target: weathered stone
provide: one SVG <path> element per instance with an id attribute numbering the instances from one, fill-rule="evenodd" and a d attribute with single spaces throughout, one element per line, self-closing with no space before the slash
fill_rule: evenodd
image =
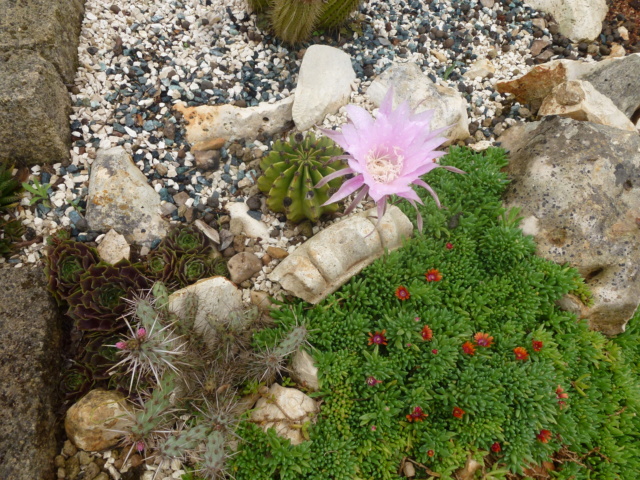
<path id="1" fill-rule="evenodd" d="M 125 238 L 114 230 L 112 228 L 105 236 L 102 240 L 97 249 L 101 259 L 109 263 L 114 264 L 123 259 L 129 259 L 130 253 L 130 247 Z"/>
<path id="2" fill-rule="evenodd" d="M 101 451 L 115 446 L 122 438 L 127 427 L 133 425 L 133 420 L 128 413 L 126 406 L 126 400 L 123 394 L 119 392 L 96 389 L 90 392 L 68 409 L 65 419 L 65 430 L 69 439 L 79 448 L 86 451 Z"/>
<path id="3" fill-rule="evenodd" d="M 289 439 L 293 445 L 298 445 L 305 440 L 301 427 L 307 422 L 313 421 L 318 410 L 317 403 L 299 390 L 283 387 L 278 384 L 273 384 L 266 395 L 258 400 L 251 414 L 250 421 L 259 424 L 265 431 L 273 427 L 279 436 Z"/>
<path id="4" fill-rule="evenodd" d="M 433 109 L 434 113 L 431 123 L 431 130 L 451 126 L 443 135 L 451 142 L 469 137 L 467 109 L 466 101 L 458 92 L 451 88 L 435 84 L 422 72 L 419 66 L 413 63 L 397 64 L 397 62 L 375 79 L 367 90 L 366 95 L 376 106 L 380 105 L 390 87 L 394 88 L 394 107 L 406 100 L 415 113 Z"/>
<path id="5" fill-rule="evenodd" d="M 64 83 L 72 84 L 77 66 L 77 51 L 81 26 L 84 10 L 84 2 L 80 0 L 26 0 L 12 1 L 2 1 L 0 20 L 0 58 L 4 53 L 22 50 L 35 52 L 52 64 L 61 77 Z"/>
<path id="6" fill-rule="evenodd" d="M 317 367 L 315 366 L 313 357 L 304 350 L 298 350 L 293 356 L 291 360 L 291 376 L 294 381 L 300 385 L 311 391 L 315 391 L 319 390 L 318 371 Z"/>
<path id="7" fill-rule="evenodd" d="M 537 113 L 541 116 L 557 115 L 581 121 L 587 121 L 603 125 L 607 125 L 636 133 L 635 125 L 616 106 L 611 100 L 600 93 L 589 82 L 574 80 L 559 85 L 546 97 Z"/>
<path id="8" fill-rule="evenodd" d="M 220 236 L 217 230 L 211 227 L 201 220 L 195 220 L 194 225 L 212 241 L 215 245 L 220 245 Z"/>
<path id="9" fill-rule="evenodd" d="M 253 218 L 248 214 L 249 208 L 247 204 L 243 202 L 231 202 L 226 205 L 226 208 L 231 218 L 230 221 L 230 230 L 232 234 L 237 235 L 243 234 L 248 237 L 255 238 L 260 238 L 264 239 L 269 238 L 269 230 L 266 224 Z"/>
<path id="10" fill-rule="evenodd" d="M 221 156 L 218 150 L 198 150 L 193 152 L 197 168 L 203 171 L 217 171 L 220 166 L 220 160 Z"/>
<path id="11" fill-rule="evenodd" d="M 256 306 L 261 311 L 265 312 L 269 312 L 272 306 L 270 299 L 269 294 L 263 291 L 252 290 L 250 294 L 250 299 L 252 304 Z"/>
<path id="12" fill-rule="evenodd" d="M 56 306 L 46 290 L 47 281 L 41 267 L 13 269 L 0 269 L 0 334 L 2 338 L 0 345 L 0 478 L 15 480 L 48 480 L 55 477 L 54 459 L 59 452 L 57 440 L 62 432 L 57 417 L 60 401 L 58 396 L 62 351 L 62 329 Z"/>
<path id="13" fill-rule="evenodd" d="M 205 141 L 198 142 L 192 146 L 191 150 L 192 152 L 199 151 L 204 151 L 219 150 L 224 146 L 225 142 L 225 138 L 212 138 Z"/>
<path id="14" fill-rule="evenodd" d="M 528 0 L 528 4 L 534 9 L 543 11 L 552 14 L 554 18 L 558 23 L 560 33 L 574 41 L 586 40 L 591 41 L 597 38 L 602 29 L 602 23 L 605 18 L 608 9 L 606 0 Z"/>
<path id="15" fill-rule="evenodd" d="M 490 59 L 483 58 L 476 61 L 463 75 L 463 77 L 474 80 L 476 77 L 485 78 L 489 75 L 495 73 L 495 68 L 492 63 Z"/>
<path id="16" fill-rule="evenodd" d="M 250 279 L 254 275 L 260 271 L 262 267 L 262 262 L 255 254 L 248 252 L 242 252 L 235 255 L 228 261 L 227 266 L 231 279 L 234 283 L 239 284 L 246 280 Z"/>
<path id="17" fill-rule="evenodd" d="M 522 226 L 524 233 L 534 235 L 539 255 L 558 263 L 570 263 L 583 275 L 594 297 L 594 303 L 590 308 L 578 303 L 573 309 L 589 320 L 591 327 L 607 334 L 620 334 L 640 303 L 640 282 L 637 277 L 640 254 L 637 219 L 640 215 L 640 138 L 637 134 L 606 126 L 558 117 L 545 117 L 542 121 L 511 128 L 498 140 L 511 152 L 508 170 L 511 180 L 504 197 L 506 206 L 519 206 L 524 220 Z"/>
<path id="18" fill-rule="evenodd" d="M 121 146 L 105 150 L 100 150 L 91 168 L 86 218 L 92 230 L 105 231 L 113 229 L 123 234 L 129 244 L 134 243 L 149 246 L 157 239 L 161 239 L 166 235 L 167 225 L 160 215 L 160 197 L 148 183 L 146 177 L 133 162 L 131 158 Z"/>
<path id="19" fill-rule="evenodd" d="M 282 287 L 291 293 L 311 303 L 317 303 L 336 290 L 353 276 L 386 252 L 400 248 L 403 239 L 412 236 L 413 226 L 408 218 L 396 207 L 392 205 L 378 224 L 376 208 L 356 214 L 330 226 L 317 234 L 300 246 L 274 269 L 269 276 L 270 281 L 279 282 Z"/>
<path id="20" fill-rule="evenodd" d="M 0 159 L 6 158 L 16 162 L 23 162 L 27 165 L 56 163 L 68 160 L 71 141 L 69 118 L 71 111 L 70 99 L 65 87 L 53 65 L 45 60 L 36 53 L 25 50 L 0 54 L 0 129 L 2 140 L 0 144 Z M 7 7 L 5 1 L 0 8 Z M 0 19 L 0 33 L 2 23 Z M 0 18 L 5 18 L 3 13 Z"/>
<path id="21" fill-rule="evenodd" d="M 342 50 L 325 45 L 311 45 L 305 52 L 299 72 L 292 112 L 293 119 L 298 130 L 303 131 L 309 129 L 315 124 L 321 124 L 327 114 L 331 114 L 336 112 L 349 101 L 352 89 L 351 84 L 356 80 L 356 75 L 353 69 L 350 56 Z"/>
<path id="22" fill-rule="evenodd" d="M 243 307 L 242 292 L 229 280 L 223 277 L 213 277 L 199 281 L 194 284 L 173 293 L 169 298 L 168 309 L 184 319 L 190 317 L 194 318 L 194 328 L 209 342 L 215 346 L 216 337 L 214 325 L 218 320 L 227 318 L 232 312 L 241 311 Z"/>
<path id="23" fill-rule="evenodd" d="M 240 139 L 253 140 L 261 133 L 268 135 L 274 135 L 283 131 L 291 126 L 292 116 L 293 95 L 272 104 L 262 103 L 256 106 L 243 108 L 227 104 L 221 105 L 188 107 L 182 103 L 175 104 L 174 109 L 184 116 L 187 141 L 193 144 L 220 138 L 227 140 L 236 140 Z"/>
<path id="24" fill-rule="evenodd" d="M 281 260 L 282 259 L 286 258 L 290 254 L 286 250 L 278 247 L 272 246 L 268 246 L 267 249 L 267 253 L 273 258 Z"/>

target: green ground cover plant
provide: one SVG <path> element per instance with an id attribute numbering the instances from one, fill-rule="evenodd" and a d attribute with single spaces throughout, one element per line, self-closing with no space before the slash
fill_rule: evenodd
<path id="1" fill-rule="evenodd" d="M 417 234 L 404 247 L 381 258 L 316 307 L 299 301 L 271 312 L 278 327 L 254 334 L 254 345 L 270 348 L 300 321 L 306 325 L 319 372 L 321 391 L 313 395 L 323 402 L 317 423 L 308 430 L 310 441 L 296 446 L 247 422 L 241 422 L 236 433 L 241 439 L 229 470 L 237 480 L 306 479 L 398 479 L 402 462 L 413 462 L 417 478 L 453 478 L 470 457 L 482 463 L 474 478 L 627 479 L 635 476 L 640 467 L 640 402 L 638 316 L 631 321 L 627 332 L 612 340 L 588 329 L 587 322 L 559 309 L 554 302 L 570 291 L 587 300 L 589 294 L 576 270 L 543 260 L 535 255 L 535 243 L 518 229 L 517 211 L 505 212 L 499 200 L 507 182 L 501 170 L 507 163 L 504 151 L 492 148 L 481 154 L 453 146 L 440 163 L 463 169 L 466 176 L 432 171 L 428 180 L 446 207 L 439 210 L 430 200 L 418 208 L 425 221 L 424 234 Z M 413 221 L 417 213 L 403 202 L 399 205 Z"/>

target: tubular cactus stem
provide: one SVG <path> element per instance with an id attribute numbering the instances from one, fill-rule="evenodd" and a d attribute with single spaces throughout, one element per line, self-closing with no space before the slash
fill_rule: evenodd
<path id="1" fill-rule="evenodd" d="M 323 0 L 274 0 L 272 9 L 270 13 L 271 22 L 277 36 L 287 43 L 294 44 L 301 42 L 308 38 L 314 30 L 317 20 L 322 12 L 324 5 Z"/>
<path id="2" fill-rule="evenodd" d="M 317 21 L 317 27 L 329 29 L 336 28 L 346 23 L 350 16 L 358 7 L 360 3 L 360 0 L 327 0 L 322 12 Z"/>

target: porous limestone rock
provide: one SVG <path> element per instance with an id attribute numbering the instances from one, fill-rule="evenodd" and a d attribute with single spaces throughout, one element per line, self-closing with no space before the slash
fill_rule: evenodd
<path id="1" fill-rule="evenodd" d="M 243 307 L 242 292 L 231 281 L 224 277 L 214 277 L 203 279 L 170 295 L 167 308 L 183 320 L 192 318 L 194 322 L 194 328 L 203 335 L 205 340 L 215 345 L 215 330 L 214 326 L 216 322 L 227 317 L 232 313 L 241 311 Z"/>
<path id="2" fill-rule="evenodd" d="M 431 130 L 451 126 L 443 135 L 451 142 L 469 137 L 467 107 L 465 99 L 454 89 L 433 83 L 421 70 L 419 66 L 414 63 L 395 63 L 374 80 L 367 90 L 366 95 L 376 106 L 380 105 L 390 87 L 394 88 L 394 107 L 406 100 L 414 112 L 418 113 L 427 110 L 435 110 L 431 123 Z"/>
<path id="3" fill-rule="evenodd" d="M 101 451 L 115 446 L 122 438 L 127 427 L 132 425 L 133 421 L 128 414 L 126 406 L 126 400 L 123 394 L 119 392 L 96 389 L 91 391 L 71 407 L 67 412 L 65 419 L 65 430 L 68 437 L 76 447 L 86 451 Z"/>
<path id="4" fill-rule="evenodd" d="M 587 81 L 573 80 L 559 85 L 546 97 L 537 113 L 541 116 L 557 115 L 581 121 L 587 121 L 603 125 L 607 125 L 636 133 L 636 126 L 616 106 L 611 100 L 600 93 Z"/>
<path id="5" fill-rule="evenodd" d="M 123 259 L 128 260 L 130 255 L 130 247 L 123 235 L 119 234 L 115 230 L 111 229 L 104 237 L 98 247 L 97 246 L 98 253 L 101 259 L 111 264 L 114 264 Z"/>
<path id="6" fill-rule="evenodd" d="M 588 319 L 592 328 L 607 334 L 616 334 L 624 331 L 625 326 L 636 310 L 640 301 L 640 281 L 638 277 L 640 261 L 639 229 L 640 209 L 640 138 L 638 134 L 611 127 L 559 117 L 544 117 L 542 121 L 525 124 L 508 129 L 499 139 L 511 153 L 508 168 L 510 181 L 503 200 L 507 207 L 520 207 L 523 220 L 522 227 L 525 234 L 533 235 L 537 243 L 537 251 L 543 257 L 561 264 L 568 263 L 582 274 L 594 297 L 593 306 L 587 307 L 574 297 L 566 297 L 561 305 Z"/>
<path id="7" fill-rule="evenodd" d="M 298 350 L 293 356 L 291 360 L 291 377 L 295 382 L 311 391 L 315 391 L 319 390 L 318 370 L 314 363 L 314 359 L 310 354 L 303 350 Z"/>
<path id="8" fill-rule="evenodd" d="M 273 427 L 279 436 L 289 439 L 294 446 L 304 442 L 303 426 L 308 422 L 313 422 L 319 407 L 315 401 L 297 389 L 283 387 L 278 384 L 273 384 L 266 394 L 257 401 L 251 414 L 250 421 L 260 425 L 265 431 Z"/>
<path id="9" fill-rule="evenodd" d="M 340 49 L 325 45 L 311 45 L 305 52 L 300 68 L 292 111 L 293 120 L 298 130 L 303 131 L 309 129 L 315 124 L 321 124 L 327 114 L 335 113 L 343 106 L 349 102 L 350 96 L 352 90 L 351 85 L 356 79 L 356 74 L 352 66 L 350 56 Z"/>
<path id="10" fill-rule="evenodd" d="M 183 103 L 175 104 L 174 109 L 182 114 L 185 120 L 186 138 L 192 144 L 221 138 L 228 141 L 243 139 L 248 140 L 255 140 L 260 133 L 268 135 L 273 135 L 281 132 L 292 126 L 292 107 L 295 97 L 292 95 L 286 98 L 271 104 L 264 102 L 252 107 L 239 107 L 232 105 L 208 105 L 188 107 Z"/>
<path id="11" fill-rule="evenodd" d="M 160 197 L 148 183 L 146 177 L 134 163 L 128 153 L 121 146 L 105 150 L 100 150 L 91 168 L 87 206 L 86 220 L 92 230 L 105 231 L 113 229 L 123 234 L 129 244 L 134 243 L 150 247 L 154 241 L 163 238 L 167 231 L 167 224 L 160 214 Z"/>
<path id="12" fill-rule="evenodd" d="M 558 23 L 560 33 L 569 38 L 575 42 L 583 40 L 591 41 L 596 39 L 602 30 L 602 23 L 607 13 L 608 9 L 606 0 L 528 0 L 527 4 L 537 10 L 552 14 L 554 18 Z"/>
<path id="13" fill-rule="evenodd" d="M 395 206 L 391 206 L 378 224 L 377 209 L 371 209 L 346 218 L 320 232 L 300 246 L 274 269 L 269 276 L 270 281 L 279 282 L 282 287 L 291 293 L 311 303 L 317 303 L 333 292 L 368 265 L 388 251 L 395 250 L 401 246 L 403 239 L 412 236 L 413 226 L 410 220 Z"/>

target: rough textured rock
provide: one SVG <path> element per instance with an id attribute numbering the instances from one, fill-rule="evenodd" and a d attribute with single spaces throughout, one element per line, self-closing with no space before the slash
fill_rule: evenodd
<path id="1" fill-rule="evenodd" d="M 312 45 L 306 51 L 301 64 L 292 111 L 293 120 L 298 130 L 303 131 L 310 128 L 315 124 L 321 124 L 327 114 L 335 113 L 343 106 L 349 102 L 351 91 L 351 84 L 356 80 L 356 75 L 353 69 L 350 56 L 342 50 L 325 45 Z"/>
<path id="2" fill-rule="evenodd" d="M 226 104 L 225 105 L 188 107 L 182 103 L 175 104 L 174 109 L 182 114 L 185 120 L 186 138 L 191 143 L 205 142 L 214 139 L 236 140 L 240 139 L 253 140 L 261 133 L 272 135 L 283 131 L 292 126 L 292 107 L 294 100 L 294 96 L 290 96 L 273 104 L 263 103 L 256 106 L 244 108 Z"/>
<path id="3" fill-rule="evenodd" d="M 123 259 L 129 259 L 130 253 L 130 247 L 123 235 L 121 235 L 112 229 L 105 236 L 102 240 L 97 249 L 101 259 L 109 263 L 114 264 Z"/>
<path id="4" fill-rule="evenodd" d="M 215 334 L 212 325 L 219 319 L 226 318 L 230 313 L 239 311 L 243 309 L 242 292 L 231 281 L 223 277 L 214 277 L 198 281 L 194 284 L 173 293 L 169 298 L 168 308 L 183 319 L 194 315 L 194 326 L 208 342 L 215 342 Z"/>
<path id="5" fill-rule="evenodd" d="M 508 172 L 511 180 L 504 198 L 506 206 L 519 206 L 524 220 L 522 226 L 524 232 L 535 237 L 540 255 L 561 264 L 568 262 L 579 270 L 594 295 L 594 305 L 588 308 L 574 298 L 565 298 L 564 305 L 573 304 L 571 309 L 589 320 L 591 327 L 607 334 L 621 333 L 640 303 L 638 221 L 640 213 L 640 138 L 637 134 L 610 127 L 558 117 L 545 117 L 542 121 L 523 125 L 508 130 L 500 139 L 503 146 L 511 151 Z"/>
<path id="6" fill-rule="evenodd" d="M 318 370 L 315 366 L 313 357 L 304 350 L 298 350 L 293 356 L 291 360 L 291 378 L 297 383 L 311 391 L 319 391 Z"/>
<path id="7" fill-rule="evenodd" d="M 246 280 L 250 279 L 252 276 L 260 271 L 262 267 L 262 262 L 256 255 L 250 252 L 241 252 L 230 258 L 227 264 L 231 279 L 234 283 L 239 284 Z"/>
<path id="8" fill-rule="evenodd" d="M 286 388 L 274 383 L 266 395 L 258 400 L 250 417 L 250 421 L 259 424 L 265 431 L 273 427 L 279 436 L 289 439 L 293 445 L 301 444 L 305 439 L 301 427 L 307 422 L 312 421 L 319 408 L 315 401 L 300 391 L 292 388 Z"/>
<path id="9" fill-rule="evenodd" d="M 64 85 L 53 65 L 34 52 L 17 50 L 19 51 L 0 53 L 0 129 L 2 141 L 0 143 L 0 158 L 9 158 L 29 165 L 55 163 L 68 159 L 71 140 L 69 117 L 71 110 L 70 98 Z M 2 30 L 2 23 L 0 19 L 0 33 Z M 3 12 L 0 18 L 5 17 Z"/>
<path id="10" fill-rule="evenodd" d="M 610 98 L 613 102 L 628 118 L 632 118 L 635 112 L 640 109 L 640 68 L 640 53 L 635 53 L 619 59 L 612 59 L 606 62 L 598 62 L 596 68 L 582 77 L 582 79 L 588 81 L 601 93 Z"/>
<path id="11" fill-rule="evenodd" d="M 484 58 L 476 61 L 462 76 L 472 80 L 478 77 L 482 78 L 486 78 L 490 74 L 495 73 L 495 68 L 492 63 L 490 59 Z"/>
<path id="12" fill-rule="evenodd" d="M 527 2 L 532 8 L 552 14 L 554 18 L 558 23 L 560 32 L 574 41 L 586 40 L 591 41 L 597 38 L 602 29 L 602 22 L 605 18 L 608 9 L 606 0 L 528 0 Z"/>
<path id="13" fill-rule="evenodd" d="M 105 150 L 100 150 L 91 168 L 86 217 L 91 230 L 106 231 L 113 229 L 121 233 L 128 242 L 149 246 L 157 239 L 161 239 L 166 235 L 167 225 L 160 215 L 160 197 L 148 183 L 146 177 L 133 162 L 131 158 L 121 146 Z"/>
<path id="14" fill-rule="evenodd" d="M 253 238 L 269 238 L 269 229 L 264 223 L 251 217 L 248 213 L 249 207 L 245 202 L 231 202 L 226 205 L 226 208 L 231 218 L 229 227 L 232 234 L 237 235 L 241 234 Z"/>
<path id="15" fill-rule="evenodd" d="M 46 279 L 42 269 L 37 268 L 0 269 L 0 332 L 2 339 L 0 346 L 0 478 L 15 480 L 49 480 L 55 477 L 53 460 L 58 452 L 56 439 L 62 432 L 56 413 L 59 407 L 58 386 L 62 348 L 61 342 L 62 334 L 56 307 L 46 289 Z"/>
<path id="16" fill-rule="evenodd" d="M 101 451 L 115 446 L 124 435 L 115 430 L 124 430 L 134 422 L 128 415 L 125 398 L 122 393 L 100 389 L 94 389 L 69 408 L 65 420 L 65 430 L 68 437 L 75 446 L 86 451 Z"/>
<path id="17" fill-rule="evenodd" d="M 42 57 L 53 65 L 61 77 L 64 83 L 72 84 L 77 64 L 77 50 L 79 42 L 79 37 L 84 11 L 84 0 L 10 0 L 2 2 L 0 20 L 0 58 L 3 53 L 21 50 L 37 52 Z"/>
<path id="18" fill-rule="evenodd" d="M 408 102 L 413 111 L 417 113 L 427 110 L 435 110 L 431 125 L 432 130 L 448 126 L 452 127 L 443 134 L 450 142 L 460 139 L 466 139 L 469 135 L 466 102 L 459 92 L 451 88 L 435 84 L 422 72 L 419 66 L 413 63 L 405 63 L 403 64 L 394 64 L 373 81 L 365 94 L 375 105 L 379 106 L 390 87 L 394 87 L 394 107 L 404 101 Z"/>
<path id="19" fill-rule="evenodd" d="M 636 126 L 616 106 L 613 101 L 599 92 L 587 81 L 573 80 L 559 85 L 546 97 L 537 113 L 541 116 L 557 115 L 581 121 L 587 121 L 603 125 L 606 125 L 636 133 Z"/>
<path id="20" fill-rule="evenodd" d="M 299 247 L 276 267 L 269 276 L 270 281 L 279 282 L 285 290 L 311 303 L 317 303 L 333 292 L 365 267 L 384 254 L 385 250 L 391 251 L 400 247 L 403 239 L 412 236 L 413 226 L 409 219 L 396 207 L 392 205 L 377 226 L 377 212 L 375 208 L 356 214 L 330 226 L 317 234 Z"/>

